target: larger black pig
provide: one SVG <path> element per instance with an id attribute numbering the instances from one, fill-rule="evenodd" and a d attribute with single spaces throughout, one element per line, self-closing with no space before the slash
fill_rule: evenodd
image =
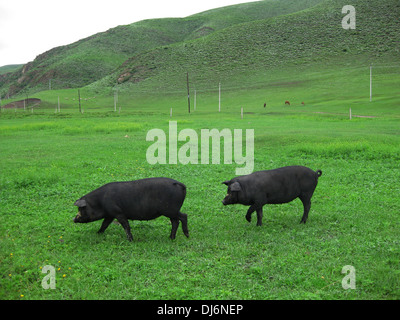
<path id="1" fill-rule="evenodd" d="M 234 178 L 222 183 L 228 186 L 228 193 L 222 202 L 224 205 L 237 204 L 250 205 L 246 215 L 247 221 L 251 222 L 251 215 L 255 210 L 257 213 L 257 225 L 262 226 L 262 207 L 266 204 L 279 204 L 286 203 L 298 198 L 302 201 L 304 208 L 303 216 L 300 223 L 306 223 L 311 205 L 311 198 L 318 183 L 318 179 L 322 174 L 321 170 L 314 171 L 309 168 L 302 166 L 289 166 L 270 170 L 260 171 L 247 175 Z"/>
<path id="2" fill-rule="evenodd" d="M 172 227 L 170 238 L 175 239 L 177 229 L 181 220 L 184 234 L 189 237 L 187 222 L 187 215 L 180 212 L 181 207 L 184 201 L 186 194 L 186 188 L 184 184 L 172 179 L 159 177 L 161 178 L 150 178 L 132 181 L 108 183 L 78 199 L 74 204 L 78 207 L 78 213 L 73 220 L 76 223 L 85 223 L 94 221 L 104 219 L 100 229 L 97 233 L 103 233 L 113 220 L 117 219 L 124 229 L 129 241 L 133 241 L 128 220 L 149 220 L 154 219 L 162 215 L 170 218 Z"/>

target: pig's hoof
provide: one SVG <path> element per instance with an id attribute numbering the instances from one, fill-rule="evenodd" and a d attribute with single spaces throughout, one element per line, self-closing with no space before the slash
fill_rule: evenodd
<path id="1" fill-rule="evenodd" d="M 250 224 L 251 220 L 251 216 L 247 216 L 246 214 L 246 219 Z"/>

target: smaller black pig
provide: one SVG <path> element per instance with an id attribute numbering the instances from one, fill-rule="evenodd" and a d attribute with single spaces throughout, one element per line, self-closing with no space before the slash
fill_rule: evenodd
<path id="1" fill-rule="evenodd" d="M 289 166 L 270 170 L 260 171 L 247 175 L 237 177 L 222 183 L 228 186 L 228 193 L 222 202 L 224 205 L 237 204 L 250 205 L 246 215 L 247 222 L 251 222 L 251 215 L 255 210 L 257 213 L 257 226 L 261 226 L 263 213 L 261 208 L 266 204 L 279 204 L 286 203 L 298 198 L 302 201 L 304 208 L 303 216 L 300 223 L 306 223 L 311 205 L 311 198 L 318 183 L 318 179 L 322 174 L 321 170 L 314 171 L 309 168 L 301 166 Z"/>
<path id="2" fill-rule="evenodd" d="M 161 178 L 150 178 L 133 181 L 108 183 L 78 199 L 74 204 L 78 207 L 78 215 L 72 220 L 76 223 L 85 223 L 94 221 L 104 219 L 100 229 L 97 233 L 103 233 L 113 220 L 117 219 L 124 229 L 126 233 L 128 240 L 132 242 L 132 236 L 128 220 L 151 220 L 163 215 L 171 219 L 172 228 L 170 238 L 175 239 L 177 229 L 181 220 L 182 228 L 186 237 L 189 237 L 187 222 L 187 215 L 180 212 L 181 207 L 184 201 L 186 194 L 186 186 L 178 181 L 172 179 L 159 177 Z"/>

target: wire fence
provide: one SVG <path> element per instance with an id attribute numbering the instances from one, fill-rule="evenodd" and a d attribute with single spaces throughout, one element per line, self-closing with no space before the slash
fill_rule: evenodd
<path id="1" fill-rule="evenodd" d="M 290 73 L 290 70 L 280 74 L 276 72 L 271 75 L 268 71 L 259 71 L 255 76 L 237 75 L 233 78 L 229 79 L 218 80 L 218 75 L 208 80 L 193 72 L 189 73 L 189 97 L 192 110 L 197 107 L 200 99 L 205 96 L 209 97 L 213 96 L 214 101 L 218 100 L 221 105 L 221 90 L 222 92 L 222 99 L 226 99 L 227 95 L 233 95 L 240 92 L 260 90 L 266 92 L 266 97 L 275 92 L 286 92 L 289 97 L 291 90 L 301 88 L 306 92 L 312 87 L 321 90 L 321 99 L 329 95 L 335 96 L 339 92 L 350 94 L 352 86 L 363 87 L 363 93 L 367 98 L 372 92 L 372 98 L 390 83 L 400 83 L 400 64 L 393 63 L 383 64 L 379 63 L 370 65 L 340 66 L 336 69 L 332 68 L 325 70 L 302 67 Z M 175 81 L 172 85 L 168 84 L 168 80 L 152 79 L 146 81 L 115 86 L 101 89 L 99 93 L 90 85 L 81 89 L 81 96 L 79 101 L 77 88 L 69 88 L 75 84 L 70 81 L 65 81 L 58 79 L 50 79 L 48 84 L 44 84 L 11 99 L 4 99 L 4 96 L 0 97 L 0 104 L 1 110 L 12 108 L 9 103 L 26 100 L 25 105 L 18 103 L 14 104 L 14 109 L 32 110 L 38 105 L 29 102 L 29 98 L 42 97 L 44 107 L 60 112 L 62 107 L 75 108 L 80 101 L 83 105 L 83 110 L 105 108 L 117 112 L 121 112 L 121 105 L 126 106 L 146 97 L 149 99 L 163 97 L 181 97 L 182 101 L 187 100 L 186 74 L 180 76 L 181 80 Z M 363 82 L 355 85 L 354 81 Z M 65 90 L 66 86 L 70 90 Z"/>

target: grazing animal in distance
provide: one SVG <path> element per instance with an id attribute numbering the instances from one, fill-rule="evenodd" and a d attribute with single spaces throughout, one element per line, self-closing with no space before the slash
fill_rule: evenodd
<path id="1" fill-rule="evenodd" d="M 286 100 L 285 103 L 285 105 L 289 105 L 290 107 L 290 101 Z"/>
<path id="2" fill-rule="evenodd" d="M 266 107 L 266 103 L 264 103 L 264 109 Z"/>

